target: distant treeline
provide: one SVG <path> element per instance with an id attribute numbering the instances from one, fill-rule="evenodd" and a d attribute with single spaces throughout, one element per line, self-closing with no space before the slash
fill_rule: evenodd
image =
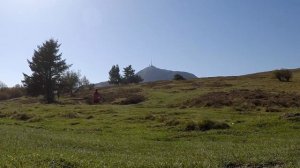
<path id="1" fill-rule="evenodd" d="M 122 84 L 139 83 L 143 81 L 143 79 L 139 76 L 135 74 L 135 70 L 133 69 L 131 65 L 128 66 L 123 69 L 123 71 L 124 75 L 122 77 L 120 74 L 120 70 L 118 65 L 113 65 L 110 71 L 109 72 L 109 83 L 117 85 Z"/>
<path id="2" fill-rule="evenodd" d="M 25 95 L 25 90 L 22 86 L 18 85 L 17 85 L 13 87 L 9 88 L 2 82 L 0 82 L 0 100 L 6 100 L 10 99 L 17 98 L 21 97 Z"/>

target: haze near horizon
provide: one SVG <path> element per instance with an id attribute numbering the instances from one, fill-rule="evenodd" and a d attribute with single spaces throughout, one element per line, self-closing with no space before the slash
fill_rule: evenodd
<path id="1" fill-rule="evenodd" d="M 62 44 L 60 50 L 69 65 L 73 63 L 72 70 L 79 70 L 93 83 L 104 81 L 108 79 L 108 72 L 113 64 L 118 64 L 122 68 L 131 64 L 136 72 L 148 66 L 151 60 L 156 67 L 166 69 L 190 72 L 200 77 L 211 76 L 238 75 L 276 69 L 283 68 L 298 68 L 300 60 L 300 23 L 298 17 L 300 13 L 300 1 L 296 0 L 248 0 L 244 1 L 234 0 L 223 1 L 219 0 L 192 0 L 188 1 L 172 0 L 154 0 L 150 1 L 142 0 L 66 0 L 62 1 L 54 0 L 12 0 L 8 1 L 0 0 L 0 19 L 1 23 L 0 40 L 1 71 L 0 80 L 10 86 L 21 83 L 23 78 L 22 73 L 30 73 L 26 59 L 31 59 L 34 50 L 45 41 L 51 38 L 57 39 Z"/>

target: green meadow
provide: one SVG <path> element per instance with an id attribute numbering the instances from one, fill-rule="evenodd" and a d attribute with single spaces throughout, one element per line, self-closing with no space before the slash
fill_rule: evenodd
<path id="1" fill-rule="evenodd" d="M 90 98 L 94 90 L 84 89 L 78 91 L 74 97 L 64 97 L 55 104 L 42 104 L 39 98 L 24 97 L 0 102 L 0 167 L 62 167 L 67 168 L 82 167 L 205 167 L 300 167 L 300 71 L 295 71 L 291 82 L 280 82 L 273 77 L 272 73 L 264 73 L 235 77 L 227 77 L 205 78 L 183 81 L 166 81 L 134 85 L 108 87 L 98 89 L 103 98 L 102 103 L 95 105 L 89 104 Z"/>

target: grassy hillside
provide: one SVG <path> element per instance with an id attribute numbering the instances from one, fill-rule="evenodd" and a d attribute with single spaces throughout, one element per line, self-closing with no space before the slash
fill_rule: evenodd
<path id="1" fill-rule="evenodd" d="M 292 82 L 279 82 L 272 77 L 272 73 L 262 73 L 237 77 L 225 77 L 207 78 L 184 81 L 166 81 L 136 85 L 101 88 L 99 90 L 103 97 L 103 102 L 99 105 L 89 105 L 88 102 L 93 90 L 82 90 L 74 97 L 64 97 L 59 104 L 49 105 L 41 104 L 37 98 L 23 98 L 0 102 L 0 167 L 300 167 L 300 78 L 300 70 L 295 70 Z"/>

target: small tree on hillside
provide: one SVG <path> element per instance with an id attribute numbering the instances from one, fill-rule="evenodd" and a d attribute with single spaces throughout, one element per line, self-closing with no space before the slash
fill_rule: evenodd
<path id="1" fill-rule="evenodd" d="M 109 84 L 120 84 L 121 80 L 120 70 L 118 65 L 113 65 L 110 71 L 109 72 Z"/>
<path id="2" fill-rule="evenodd" d="M 7 88 L 7 85 L 4 83 L 0 81 L 0 89 L 5 88 Z"/>
<path id="3" fill-rule="evenodd" d="M 279 81 L 284 82 L 289 82 L 292 77 L 293 76 L 292 71 L 291 71 L 287 69 L 283 69 L 279 70 L 276 70 L 274 73 L 274 75 Z"/>
<path id="4" fill-rule="evenodd" d="M 83 76 L 80 80 L 81 87 L 82 86 L 89 86 L 90 85 L 90 81 L 88 80 L 86 76 Z"/>
<path id="5" fill-rule="evenodd" d="M 69 93 L 72 95 L 73 94 L 73 90 L 74 90 L 80 87 L 81 85 L 80 76 L 82 75 L 78 72 L 70 71 L 67 71 L 67 72 L 63 74 L 60 80 L 60 90 L 64 92 Z"/>
<path id="6" fill-rule="evenodd" d="M 175 74 L 173 80 L 186 80 L 183 76 L 179 74 Z"/>
<path id="7" fill-rule="evenodd" d="M 55 99 L 54 91 L 58 86 L 58 81 L 62 75 L 71 65 L 67 65 L 65 60 L 61 58 L 62 54 L 59 51 L 60 44 L 56 40 L 50 39 L 44 43 L 40 46 L 38 46 L 38 49 L 34 51 L 34 54 L 31 61 L 27 60 L 30 68 L 32 72 L 32 75 L 23 74 L 25 79 L 22 81 L 29 95 L 37 96 L 38 95 L 43 95 L 45 99 L 48 103 L 53 103 Z"/>
<path id="8" fill-rule="evenodd" d="M 127 66 L 129 67 L 125 67 L 123 73 L 124 71 L 124 77 L 123 75 L 122 83 L 126 84 L 133 83 L 139 83 L 143 81 L 143 79 L 139 76 L 135 74 L 135 70 L 133 69 L 131 65 Z"/>

